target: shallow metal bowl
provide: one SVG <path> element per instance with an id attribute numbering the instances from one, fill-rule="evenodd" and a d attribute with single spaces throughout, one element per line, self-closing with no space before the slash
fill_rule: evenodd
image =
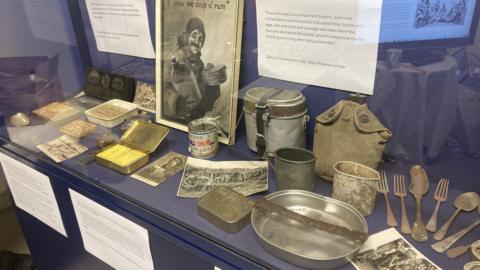
<path id="1" fill-rule="evenodd" d="M 251 216 L 252 226 L 258 237 L 260 244 L 269 252 L 283 260 L 302 267 L 313 269 L 333 269 L 347 263 L 356 256 L 362 246 L 341 236 L 318 230 L 274 213 L 264 214 L 254 207 Z M 293 211 L 311 218 L 347 227 L 347 228 L 364 232 L 368 232 L 366 220 L 358 211 L 349 205 L 337 200 L 306 191 L 298 190 L 284 190 L 267 195 L 266 199 Z"/>

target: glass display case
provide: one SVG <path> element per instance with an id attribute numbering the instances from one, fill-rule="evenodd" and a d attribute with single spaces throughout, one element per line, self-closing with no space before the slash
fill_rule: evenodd
<path id="1" fill-rule="evenodd" d="M 179 88 L 173 72 L 164 70 L 166 66 L 176 69 L 181 60 L 175 49 L 181 36 L 172 33 L 203 29 L 202 53 L 206 68 L 211 59 L 218 62 L 208 67 L 218 82 L 218 95 L 200 116 L 222 119 L 219 150 L 208 161 L 259 161 L 258 157 L 248 144 L 244 98 L 249 89 L 257 87 L 272 87 L 299 91 L 306 98 L 306 148 L 312 150 L 318 116 L 342 100 L 352 99 L 346 91 L 262 77 L 258 72 L 257 15 L 255 0 L 235 1 L 232 23 L 237 23 L 232 34 L 235 44 L 214 43 L 222 34 L 216 33 L 215 23 L 206 19 L 202 22 L 169 14 L 177 1 L 162 0 L 124 1 L 115 12 L 132 12 L 140 17 L 132 27 L 137 43 L 109 44 L 113 35 L 97 22 L 105 11 L 92 0 L 19 1 L 9 0 L 0 2 L 0 50 L 0 152 L 48 176 L 59 206 L 67 237 L 62 236 L 18 207 L 17 214 L 31 251 L 39 269 L 109 269 L 109 265 L 85 250 L 68 191 L 74 190 L 148 230 L 151 252 L 155 269 L 262 269 L 303 269 L 273 255 L 264 247 L 250 223 L 237 233 L 226 233 L 199 215 L 196 200 L 176 196 L 183 173 L 171 173 L 155 187 L 131 175 L 138 169 L 174 151 L 184 157 L 190 156 L 191 144 L 186 121 L 194 119 L 186 111 L 200 108 L 168 93 L 167 87 Z M 446 9 L 451 5 L 463 5 L 466 10 L 456 29 L 440 30 L 450 23 L 440 16 L 435 19 L 426 6 L 432 1 L 415 1 L 414 11 L 426 14 L 410 20 L 407 3 L 383 0 L 374 94 L 361 100 L 392 135 L 386 145 L 378 171 L 385 171 L 390 186 L 389 199 L 400 230 L 400 199 L 394 195 L 394 175 L 403 175 L 410 184 L 410 168 L 417 163 L 426 170 L 430 186 L 423 200 L 423 219 L 426 224 L 436 206 L 435 190 L 441 178 L 449 178 L 448 198 L 441 204 L 438 216 L 438 228 L 455 212 L 454 199 L 464 192 L 479 192 L 480 156 L 480 38 L 478 31 L 480 5 L 474 1 L 438 1 Z M 430 232 L 428 242 L 417 242 L 408 234 L 403 235 L 412 245 L 442 269 L 459 269 L 470 260 L 469 254 L 452 260 L 429 246 L 436 242 Z M 152 146 L 144 151 L 135 146 L 123 151 L 116 159 L 129 159 L 129 170 L 113 169 L 94 159 L 112 142 L 125 147 L 135 141 Z M 373 213 L 366 218 L 369 235 L 387 229 L 387 210 L 382 194 L 378 193 Z M 479 218 L 480 210 L 460 214 L 450 228 L 448 235 L 460 230 Z M 268 157 L 268 190 L 248 197 L 254 201 L 276 191 L 276 178 L 272 157 Z M 317 178 L 314 193 L 330 197 L 333 183 Z M 410 222 L 415 220 L 415 199 L 407 191 L 405 202 Z M 131 118 L 156 126 L 156 130 L 141 125 L 143 132 L 131 133 Z M 478 238 L 478 227 L 461 239 L 456 245 L 469 244 Z M 228 57 L 211 52 L 223 49 L 233 53 Z M 196 86 L 201 96 L 206 96 L 205 86 Z M 184 110 L 170 107 L 173 98 Z M 191 84 L 202 84 L 193 72 Z M 424 27 L 432 31 L 415 32 L 411 29 Z M 111 25 L 130 25 L 130 19 Z M 338 269 L 355 269 L 350 263 Z M 168 22 L 175 26 L 169 33 Z M 160 93 L 158 84 L 162 84 L 164 91 Z M 163 116 L 157 117 L 163 106 Z M 225 105 L 231 110 L 225 114 Z M 401 7 L 404 13 L 395 12 Z M 207 16 L 201 13 L 190 16 Z"/>

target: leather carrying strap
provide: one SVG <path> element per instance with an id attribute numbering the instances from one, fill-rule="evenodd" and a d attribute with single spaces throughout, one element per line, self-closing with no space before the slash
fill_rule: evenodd
<path id="1" fill-rule="evenodd" d="M 256 107 L 256 125 L 257 129 L 256 136 L 256 141 L 257 155 L 262 159 L 266 159 L 266 140 L 265 136 L 266 130 L 266 123 L 268 122 L 269 112 L 267 108 L 267 101 L 277 95 L 284 91 L 283 89 L 275 89 L 274 91 L 266 93 L 261 97 Z"/>

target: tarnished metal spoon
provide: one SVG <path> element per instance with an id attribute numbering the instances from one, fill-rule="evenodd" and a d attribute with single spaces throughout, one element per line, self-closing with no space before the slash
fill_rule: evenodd
<path id="1" fill-rule="evenodd" d="M 415 165 L 410 169 L 411 183 L 409 189 L 410 192 L 414 197 L 416 201 L 416 220 L 413 226 L 412 233 L 412 238 L 417 241 L 424 242 L 428 240 L 428 236 L 426 230 L 425 225 L 422 218 L 422 213 L 421 202 L 422 196 L 428 192 L 429 184 L 428 177 L 424 169 L 419 165 Z"/>
<path id="2" fill-rule="evenodd" d="M 454 200 L 454 205 L 457 209 L 453 214 L 442 226 L 434 235 L 434 239 L 439 240 L 444 238 L 451 224 L 459 213 L 462 211 L 472 211 L 479 206 L 480 202 L 480 196 L 475 192 L 468 192 L 460 195 Z"/>
<path id="3" fill-rule="evenodd" d="M 463 229 L 452 235 L 430 246 L 434 249 L 434 250 L 440 253 L 444 252 L 448 249 L 456 242 L 471 230 L 475 228 L 476 226 L 480 225 L 480 218 L 473 223 L 469 225 Z M 480 204 L 477 209 L 480 215 Z"/>

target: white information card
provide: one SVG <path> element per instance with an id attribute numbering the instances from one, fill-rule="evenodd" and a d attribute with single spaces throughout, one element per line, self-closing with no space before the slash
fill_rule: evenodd
<path id="1" fill-rule="evenodd" d="M 303 0 L 262 0 L 257 2 L 258 60 L 259 74 L 267 77 L 332 88 L 367 94 L 373 94 L 380 26 L 382 0 L 337 0 L 333 1 Z"/>
<path id="2" fill-rule="evenodd" d="M 141 270 L 153 270 L 154 268 L 149 243 L 148 231 L 144 228 L 121 216 L 74 191 L 69 189 L 70 194 L 75 213 L 79 226 L 84 246 L 87 251 L 116 269 Z"/>
<path id="3" fill-rule="evenodd" d="M 97 49 L 100 51 L 154 59 L 155 55 L 150 34 L 146 4 L 146 0 L 86 0 L 87 9 L 96 41 Z"/>
<path id="4" fill-rule="evenodd" d="M 58 206 L 49 178 L 47 176 L 4 154 L 0 153 L 0 160 L 4 173 L 12 194 L 16 206 L 25 211 L 61 234 L 67 237 Z"/>
<path id="5" fill-rule="evenodd" d="M 72 21 L 68 9 L 68 2 L 63 0 L 23 0 L 27 20 L 34 36 L 36 38 L 47 40 L 73 46 L 76 46 L 75 33 L 74 33 Z"/>

